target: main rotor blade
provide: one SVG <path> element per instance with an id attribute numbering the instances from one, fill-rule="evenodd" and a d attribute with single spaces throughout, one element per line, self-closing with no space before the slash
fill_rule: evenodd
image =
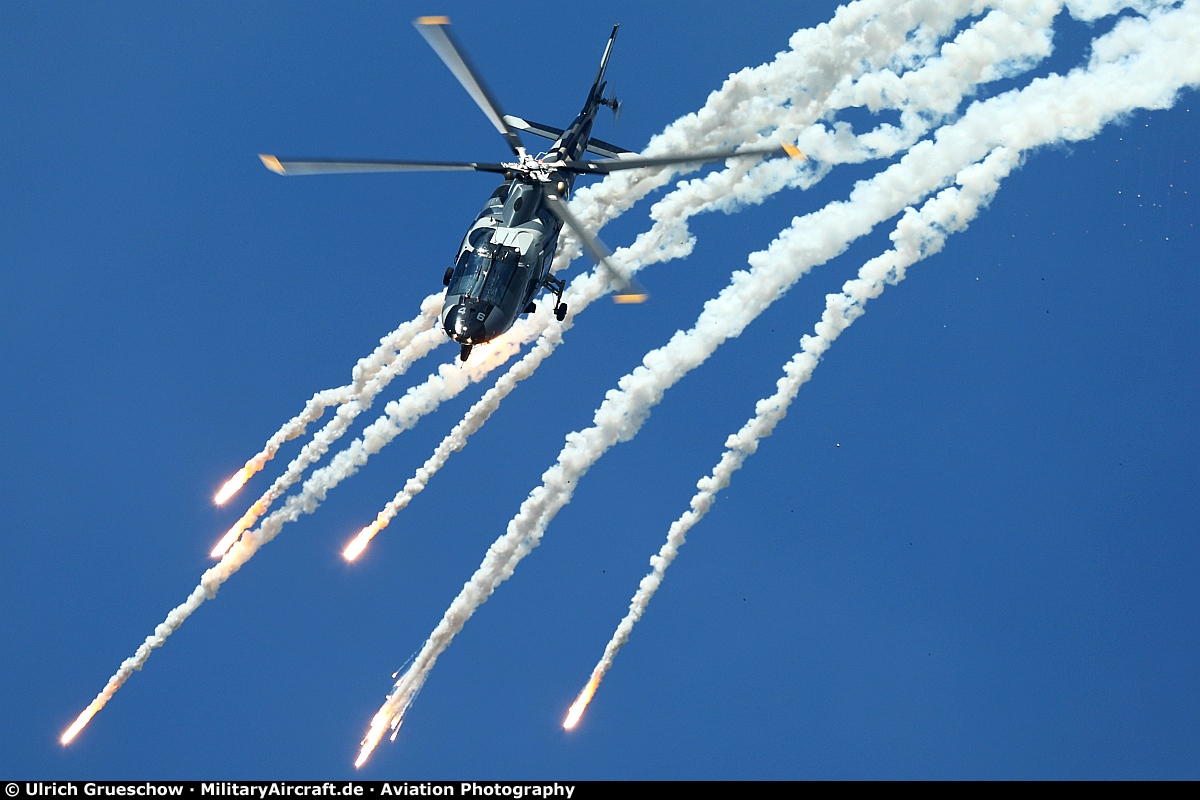
<path id="1" fill-rule="evenodd" d="M 477 171 L 503 173 L 506 169 L 498 163 L 464 162 L 384 161 L 352 161 L 333 159 L 291 159 L 283 160 L 272 155 L 259 154 L 260 159 L 266 167 L 277 174 L 290 176 L 295 175 L 385 172 L 441 171 Z"/>
<path id="2" fill-rule="evenodd" d="M 574 233 L 590 256 L 609 276 L 610 281 L 616 283 L 617 291 L 614 295 L 614 301 L 618 303 L 640 303 L 649 298 L 645 289 L 632 278 L 621 273 L 607 258 L 611 253 L 601 241 L 587 232 L 562 199 L 556 194 L 546 190 L 545 200 L 551 211 Z"/>
<path id="3" fill-rule="evenodd" d="M 808 159 L 796 146 L 785 144 L 777 147 L 736 151 L 731 150 L 663 157 L 637 157 L 590 161 L 566 161 L 560 169 L 581 173 L 607 173 L 619 170 L 690 163 L 702 163 L 746 156 L 760 156 L 768 158 L 784 156 L 799 160 Z"/>
<path id="4" fill-rule="evenodd" d="M 449 18 L 444 16 L 423 16 L 414 21 L 414 25 L 500 133 L 504 136 L 513 152 L 519 156 L 525 151 L 521 140 L 505 120 L 505 115 L 499 105 L 467 58 L 465 52 L 454 39 L 449 29 Z"/>

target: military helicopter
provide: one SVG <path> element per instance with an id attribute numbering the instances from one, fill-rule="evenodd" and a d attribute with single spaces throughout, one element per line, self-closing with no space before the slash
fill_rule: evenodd
<path id="1" fill-rule="evenodd" d="M 562 322 L 568 307 L 561 300 L 566 283 L 549 272 L 563 225 L 569 228 L 614 285 L 616 303 L 640 303 L 648 297 L 642 287 L 611 264 L 608 249 L 582 226 L 566 205 L 577 176 L 684 163 L 700 163 L 744 156 L 805 158 L 798 148 L 788 145 L 738 151 L 731 150 L 648 158 L 590 136 L 599 108 L 608 106 L 617 117 L 621 106 L 614 93 L 605 98 L 605 72 L 619 26 L 615 24 L 582 111 L 565 130 L 506 115 L 452 35 L 447 16 L 425 16 L 413 23 L 505 140 L 518 160 L 511 162 L 352 161 L 343 159 L 259 157 L 267 168 L 281 175 L 425 171 L 479 171 L 502 175 L 505 181 L 493 192 L 463 238 L 455 263 L 444 271 L 443 283 L 447 288 L 440 323 L 451 339 L 461 345 L 460 358 L 465 363 L 474 345 L 488 342 L 506 332 L 520 315 L 536 311 L 534 296 L 543 288 L 554 292 L 554 316 Z M 548 152 L 535 156 L 527 152 L 517 130 L 553 141 Z M 586 151 L 601 156 L 603 160 L 582 160 Z"/>

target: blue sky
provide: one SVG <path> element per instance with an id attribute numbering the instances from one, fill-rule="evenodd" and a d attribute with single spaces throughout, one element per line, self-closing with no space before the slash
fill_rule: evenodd
<path id="1" fill-rule="evenodd" d="M 644 272 L 653 301 L 633 309 L 599 302 L 578 318 L 565 343 L 353 566 L 339 549 L 396 492 L 487 384 L 444 405 L 262 550 L 135 675 L 69 749 L 56 737 L 211 563 L 207 552 L 243 507 L 214 508 L 211 493 L 316 391 L 347 382 L 352 366 L 429 295 L 492 183 L 490 176 L 348 176 L 285 181 L 261 168 L 256 153 L 483 160 L 504 158 L 504 143 L 409 24 L 418 14 L 446 12 L 508 112 L 562 126 L 579 109 L 612 22 L 622 23 L 609 75 L 625 105 L 617 128 L 602 119 L 596 135 L 636 150 L 740 68 L 770 60 L 794 30 L 829 19 L 836 5 L 706 6 L 690 14 L 616 1 L 597 9 L 389 4 L 207 6 L 7 4 L 0 11 L 0 247 L 0 374 L 4 375 L 3 559 L 0 765 L 6 775 L 46 778 L 882 778 L 1195 778 L 1200 744 L 1198 530 L 1197 230 L 1200 150 L 1195 91 L 1183 93 L 1172 110 L 1137 113 L 1089 141 L 1034 151 L 975 222 L 883 295 L 831 349 L 785 419 L 697 528 L 576 732 L 558 727 L 674 519 L 820 315 L 826 296 L 887 245 L 887 225 L 818 269 L 666 396 L 636 440 L 616 447 L 590 472 L 537 549 L 474 617 L 437 665 L 399 734 L 355 773 L 356 746 L 396 671 L 426 636 L 571 432 L 587 425 L 607 389 L 680 328 L 795 216 L 841 198 L 880 165 L 838 169 L 810 192 L 785 191 L 740 214 L 696 217 L 694 255 Z M 1060 19 L 1054 57 L 1034 74 L 1074 67 L 1095 29 Z M 602 232 L 617 247 L 647 227 L 645 201 Z M 387 391 L 390 400 L 454 353 L 445 346 Z M 299 448 L 295 442 L 238 498 L 248 502 Z"/>

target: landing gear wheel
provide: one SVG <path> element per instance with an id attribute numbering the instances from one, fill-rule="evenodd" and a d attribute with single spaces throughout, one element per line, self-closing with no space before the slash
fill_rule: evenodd
<path id="1" fill-rule="evenodd" d="M 450 283 L 453 272 L 453 267 L 447 267 L 444 274 L 443 279 L 443 285 L 447 287 Z"/>
<path id="2" fill-rule="evenodd" d="M 554 312 L 556 319 L 560 322 L 564 320 L 568 309 L 567 304 L 561 303 L 555 307 Z"/>
<path id="3" fill-rule="evenodd" d="M 460 352 L 460 362 L 466 362 L 468 359 L 474 345 L 468 344 L 462 344 Z"/>

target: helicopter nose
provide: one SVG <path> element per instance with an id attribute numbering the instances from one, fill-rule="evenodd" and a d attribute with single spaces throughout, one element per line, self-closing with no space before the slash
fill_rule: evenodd
<path id="1" fill-rule="evenodd" d="M 459 304 L 453 307 L 446 319 L 446 329 L 451 338 L 461 343 L 472 344 L 481 341 L 484 330 L 484 322 L 479 319 L 480 313 L 471 307 Z"/>

